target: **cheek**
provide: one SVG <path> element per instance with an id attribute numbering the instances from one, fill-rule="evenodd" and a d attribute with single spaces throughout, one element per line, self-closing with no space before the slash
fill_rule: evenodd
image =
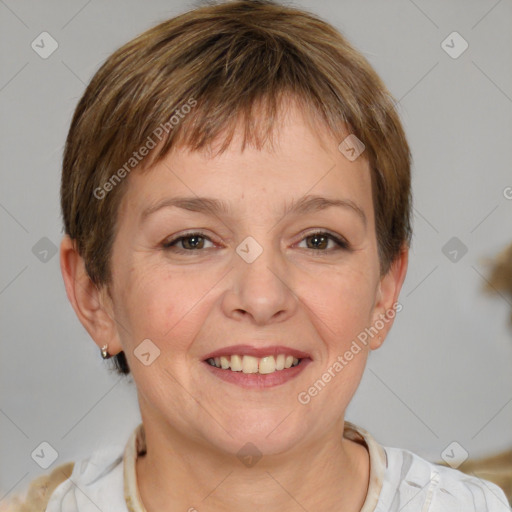
<path id="1" fill-rule="evenodd" d="M 375 284 L 369 272 L 352 267 L 337 269 L 328 269 L 319 272 L 314 276 L 309 276 L 306 280 L 303 275 L 301 285 L 302 290 L 301 297 L 308 306 L 312 314 L 320 320 L 319 325 L 323 325 L 322 331 L 326 333 L 326 337 L 334 344 L 339 344 L 351 339 L 367 326 L 371 319 L 371 314 L 375 297 Z"/>
<path id="2" fill-rule="evenodd" d="M 182 337 L 184 328 L 188 325 L 187 318 L 195 308 L 210 287 L 205 279 L 191 279 L 190 272 L 185 276 L 180 272 L 174 269 L 172 274 L 158 266 L 154 268 L 133 269 L 121 294 L 124 304 L 123 315 L 131 327 L 131 337 L 135 339 L 149 338 L 155 340 L 163 340 L 166 336 L 176 339 Z"/>
<path id="3" fill-rule="evenodd" d="M 367 344 L 360 341 L 361 335 L 370 324 L 374 295 L 374 284 L 368 276 L 368 272 L 352 269 L 331 271 L 324 276 L 319 275 L 315 293 L 305 295 L 305 302 L 311 312 L 310 317 L 324 345 L 324 351 L 318 369 L 311 382 L 311 396 L 322 395 L 318 403 L 318 407 L 326 403 L 333 409 L 329 412 L 333 420 L 345 410 L 357 389 L 365 369 L 369 350 Z M 320 391 L 325 388 L 327 392 Z"/>

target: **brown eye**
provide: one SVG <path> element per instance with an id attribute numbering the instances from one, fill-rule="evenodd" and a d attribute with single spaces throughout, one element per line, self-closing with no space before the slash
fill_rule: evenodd
<path id="1" fill-rule="evenodd" d="M 344 240 L 328 232 L 314 232 L 304 237 L 302 241 L 306 241 L 308 247 L 305 248 L 315 251 L 328 251 L 342 249 L 349 249 L 349 244 Z M 330 241 L 334 242 L 335 246 L 330 249 L 328 247 Z M 311 240 L 311 243 L 307 243 L 308 240 Z"/>
<path id="2" fill-rule="evenodd" d="M 206 241 L 212 242 L 208 237 L 204 236 L 200 233 L 189 233 L 191 234 L 184 235 L 163 243 L 162 246 L 165 249 L 169 250 L 173 247 L 178 252 L 190 252 L 199 250 L 204 249 L 205 240 Z M 180 243 L 182 247 L 174 247 Z"/>

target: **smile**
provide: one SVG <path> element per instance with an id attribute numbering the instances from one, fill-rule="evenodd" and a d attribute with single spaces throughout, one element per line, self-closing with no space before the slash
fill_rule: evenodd
<path id="1" fill-rule="evenodd" d="M 235 372 L 269 374 L 296 366 L 300 363 L 301 359 L 296 358 L 291 355 L 280 354 L 275 357 L 271 355 L 260 358 L 248 355 L 235 355 L 210 358 L 206 361 L 211 365 L 224 370 L 229 370 Z"/>
<path id="2" fill-rule="evenodd" d="M 309 357 L 299 359 L 289 355 L 280 354 L 276 356 L 267 356 L 259 358 L 253 356 L 241 355 L 223 356 L 209 359 L 202 361 L 206 368 L 215 376 L 224 381 L 246 389 L 263 389 L 281 385 L 293 379 L 301 373 L 312 361 Z"/>

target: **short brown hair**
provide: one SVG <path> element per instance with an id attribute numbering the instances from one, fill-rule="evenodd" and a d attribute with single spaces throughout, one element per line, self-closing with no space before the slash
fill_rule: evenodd
<path id="1" fill-rule="evenodd" d="M 372 176 L 372 189 L 381 272 L 385 273 L 404 245 L 410 245 L 411 234 L 410 151 L 391 95 L 366 59 L 332 26 L 313 14 L 268 0 L 238 0 L 205 5 L 168 20 L 143 33 L 114 52 L 95 74 L 79 102 L 72 120 L 64 151 L 61 191 L 61 202 L 65 231 L 75 242 L 91 279 L 97 286 L 109 285 L 111 278 L 109 260 L 116 231 L 117 212 L 127 180 L 122 179 L 132 168 L 147 169 L 166 155 L 172 147 L 184 147 L 199 151 L 221 135 L 226 135 L 220 153 L 228 147 L 239 120 L 244 122 L 243 147 L 247 142 L 259 149 L 272 133 L 284 95 L 291 96 L 312 119 L 319 120 L 341 141 L 350 132 L 363 141 Z M 134 154 L 159 132 L 163 126 L 168 128 L 148 157 L 139 163 Z M 116 369 L 124 375 L 130 372 L 122 351 L 115 358 Z M 265 109 L 257 124 L 253 109 L 257 105 Z M 180 118 L 177 124 L 169 122 L 174 115 Z M 193 105 L 184 116 L 186 104 Z"/>

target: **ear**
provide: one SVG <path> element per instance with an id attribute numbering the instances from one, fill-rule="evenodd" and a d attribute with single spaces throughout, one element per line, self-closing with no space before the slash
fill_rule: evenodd
<path id="1" fill-rule="evenodd" d="M 371 325 L 378 331 L 378 336 L 372 336 L 369 346 L 372 351 L 379 348 L 382 344 L 393 324 L 396 314 L 402 309 L 402 305 L 397 301 L 407 272 L 409 249 L 407 245 L 404 245 L 385 275 L 381 277 L 378 287 Z"/>
<path id="2" fill-rule="evenodd" d="M 92 282 L 85 268 L 85 262 L 76 249 L 76 242 L 65 234 L 60 247 L 60 265 L 68 298 L 78 318 L 100 349 L 107 344 L 109 354 L 114 355 L 122 350 L 114 318 L 112 302 L 105 286 L 99 287 Z"/>

